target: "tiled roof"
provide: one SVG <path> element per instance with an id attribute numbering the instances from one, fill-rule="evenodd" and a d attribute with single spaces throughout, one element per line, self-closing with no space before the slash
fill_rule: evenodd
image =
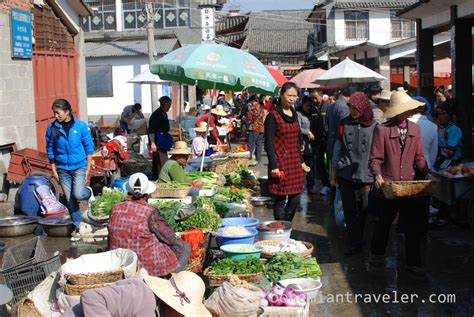
<path id="1" fill-rule="evenodd" d="M 248 34 L 245 42 L 242 47 L 250 52 L 285 55 L 298 54 L 305 54 L 307 50 L 307 36 L 314 28 L 313 24 L 309 23 L 305 20 L 308 16 L 311 10 L 286 10 L 282 11 L 263 11 L 250 14 L 250 19 L 247 25 Z"/>
<path id="2" fill-rule="evenodd" d="M 334 1 L 334 8 L 339 9 L 353 9 L 376 8 L 403 8 L 411 5 L 417 2 L 416 0 L 405 0 L 393 1 L 389 0 L 385 1 L 376 1 L 378 0 L 370 1 L 362 1 L 351 0 L 347 1 Z"/>
<path id="3" fill-rule="evenodd" d="M 85 42 L 85 58 L 91 58 L 107 57 L 118 56 L 132 56 L 147 55 L 147 40 L 127 40 L 123 41 L 94 42 Z M 179 41 L 175 38 L 170 39 L 155 39 L 155 45 L 157 54 L 167 54 L 179 46 Z"/>
<path id="4" fill-rule="evenodd" d="M 247 13 L 246 15 L 228 16 L 222 16 L 218 22 L 217 20 L 215 31 L 222 34 L 226 33 L 226 30 L 237 28 L 241 28 L 242 30 L 246 27 L 245 26 L 249 20 L 249 16 Z"/>

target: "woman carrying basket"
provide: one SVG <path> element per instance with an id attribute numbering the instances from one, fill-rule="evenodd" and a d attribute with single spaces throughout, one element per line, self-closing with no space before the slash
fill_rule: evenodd
<path id="1" fill-rule="evenodd" d="M 388 240 L 391 226 L 398 211 L 400 228 L 405 235 L 406 269 L 410 272 L 417 275 L 423 275 L 420 246 L 422 237 L 426 231 L 428 220 L 428 205 L 429 201 L 425 198 L 409 198 L 387 199 L 381 191 L 382 186 L 389 181 L 407 181 L 426 178 L 427 172 L 427 165 L 424 159 L 420 128 L 414 123 L 406 120 L 424 104 L 411 98 L 403 89 L 392 94 L 389 107 L 384 116 L 388 121 L 387 123 L 376 127 L 373 139 L 369 165 L 372 172 L 375 177 L 375 183 L 377 190 L 375 194 L 375 207 L 378 211 L 379 218 L 374 230 L 371 246 L 372 256 L 371 263 L 375 265 L 383 263 L 383 257 Z"/>

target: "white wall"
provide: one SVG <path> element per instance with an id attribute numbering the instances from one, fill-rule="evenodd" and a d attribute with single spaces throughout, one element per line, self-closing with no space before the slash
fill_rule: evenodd
<path id="1" fill-rule="evenodd" d="M 336 46 L 342 47 L 353 46 L 367 41 L 375 44 L 384 45 L 395 41 L 390 38 L 391 33 L 390 10 L 379 9 L 376 11 L 369 11 L 369 38 L 366 40 L 361 40 L 357 41 L 345 39 L 345 31 L 344 10 L 336 10 L 334 16 L 335 34 Z"/>
<path id="2" fill-rule="evenodd" d="M 97 58 L 89 58 L 85 61 L 87 66 L 99 66 L 112 65 L 113 91 L 113 97 L 103 97 L 87 98 L 88 116 L 103 115 L 120 115 L 125 106 L 138 102 L 142 104 L 142 109 L 143 113 L 151 113 L 151 106 L 150 85 L 146 84 L 141 85 L 128 83 L 126 82 L 147 69 L 148 65 L 147 56 L 141 57 L 119 57 Z M 162 85 L 158 85 L 158 92 L 160 98 L 162 95 Z"/>

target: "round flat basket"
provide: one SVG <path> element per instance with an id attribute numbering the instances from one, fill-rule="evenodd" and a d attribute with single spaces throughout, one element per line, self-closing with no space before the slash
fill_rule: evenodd
<path id="1" fill-rule="evenodd" d="M 314 246 L 310 242 L 302 241 L 301 241 L 307 248 L 307 250 L 296 252 L 295 253 L 305 257 L 311 256 L 311 255 L 314 250 Z M 264 241 L 259 241 L 254 244 L 254 245 L 261 246 L 277 246 L 283 241 L 279 240 L 262 240 Z M 265 258 L 269 258 L 273 257 L 276 253 L 261 251 L 261 256 Z"/>
<path id="2" fill-rule="evenodd" d="M 431 196 L 437 191 L 439 186 L 439 182 L 430 180 L 419 180 L 415 181 L 397 181 L 385 182 L 382 187 L 382 190 L 386 198 L 389 199 L 405 198 L 416 197 Z"/>
<path id="3" fill-rule="evenodd" d="M 108 271 L 88 273 L 74 274 L 65 274 L 65 277 L 70 284 L 77 285 L 87 285 L 96 284 L 111 283 L 123 279 L 124 273 L 122 269 L 117 269 Z"/>

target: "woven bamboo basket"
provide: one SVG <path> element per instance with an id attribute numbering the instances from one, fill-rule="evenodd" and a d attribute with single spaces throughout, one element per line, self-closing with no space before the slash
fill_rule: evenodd
<path id="1" fill-rule="evenodd" d="M 227 171 L 227 161 L 223 161 L 209 167 L 209 171 L 211 172 L 215 172 L 216 173 L 221 174 Z"/>
<path id="2" fill-rule="evenodd" d="M 208 280 L 209 287 L 210 286 L 214 287 L 221 286 L 224 282 L 225 281 L 229 281 L 230 277 L 230 275 L 217 275 L 209 274 L 210 269 L 211 271 L 212 266 L 210 266 L 205 269 L 203 274 Z M 244 280 L 250 283 L 255 283 L 257 284 L 261 282 L 263 277 L 263 272 L 259 272 L 261 273 L 250 274 L 246 274 L 236 275 L 239 279 Z"/>
<path id="3" fill-rule="evenodd" d="M 39 317 L 43 316 L 41 314 L 35 306 L 33 301 L 27 297 L 24 297 L 18 302 L 14 305 L 11 311 L 11 316 L 14 317 Z"/>
<path id="4" fill-rule="evenodd" d="M 72 296 L 77 295 L 81 295 L 81 293 L 87 290 L 92 289 L 100 288 L 109 286 L 113 283 L 97 283 L 99 284 L 81 285 L 66 284 L 63 286 L 66 294 Z"/>
<path id="5" fill-rule="evenodd" d="M 187 196 L 192 186 L 187 186 L 184 188 L 173 189 L 163 188 L 159 188 L 159 186 L 157 186 L 156 191 L 151 194 L 151 198 L 183 198 Z"/>
<path id="6" fill-rule="evenodd" d="M 248 167 L 249 159 L 248 157 L 236 157 L 232 158 L 229 158 L 228 162 L 227 163 L 227 167 L 226 171 L 229 172 L 234 172 L 238 170 L 239 166 L 243 166 Z"/>
<path id="7" fill-rule="evenodd" d="M 307 248 L 308 249 L 300 252 L 296 252 L 296 254 L 298 254 L 304 257 L 306 257 L 311 256 L 311 255 L 314 250 L 314 246 L 310 242 L 302 241 L 301 241 Z M 276 246 L 278 245 L 283 241 L 279 240 L 262 240 L 264 241 L 259 241 L 254 244 L 254 245 L 259 246 Z M 261 251 L 261 256 L 265 258 L 270 258 L 274 256 L 275 254 L 273 253 Z"/>
<path id="8" fill-rule="evenodd" d="M 392 199 L 414 197 L 420 197 L 433 195 L 437 191 L 439 186 L 439 182 L 430 180 L 419 180 L 415 181 L 397 181 L 385 182 L 382 187 L 382 191 L 387 199 Z"/>
<path id="9" fill-rule="evenodd" d="M 108 271 L 88 273 L 74 274 L 65 274 L 65 277 L 68 283 L 75 285 L 89 285 L 115 282 L 124 278 L 124 274 L 122 268 Z"/>

